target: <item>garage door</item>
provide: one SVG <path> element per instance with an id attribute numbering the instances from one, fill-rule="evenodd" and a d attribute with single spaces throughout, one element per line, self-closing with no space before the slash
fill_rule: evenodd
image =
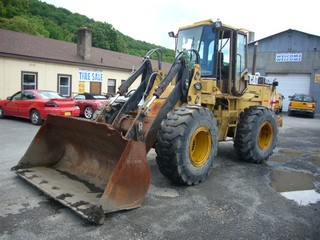
<path id="1" fill-rule="evenodd" d="M 287 111 L 288 110 L 289 100 L 289 96 L 291 96 L 296 93 L 305 94 L 309 94 L 310 88 L 310 74 L 267 74 L 267 76 L 272 78 L 276 78 L 279 83 L 278 90 L 285 98 L 283 102 L 283 111 Z"/>

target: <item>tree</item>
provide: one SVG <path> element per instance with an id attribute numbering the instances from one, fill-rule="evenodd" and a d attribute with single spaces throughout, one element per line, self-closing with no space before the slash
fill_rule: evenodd
<path id="1" fill-rule="evenodd" d="M 45 28 L 43 22 L 40 18 L 36 17 L 20 16 L 16 16 L 10 19 L 1 19 L 0 23 L 0 27 L 3 28 L 15 31 L 28 33 L 36 35 L 45 37 L 49 37 L 49 33 Z"/>

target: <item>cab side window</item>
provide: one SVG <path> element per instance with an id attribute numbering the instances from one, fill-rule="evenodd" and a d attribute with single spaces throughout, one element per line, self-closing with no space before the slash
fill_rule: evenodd
<path id="1" fill-rule="evenodd" d="M 246 36 L 242 34 L 238 33 L 237 44 L 237 64 L 236 66 L 237 74 L 241 74 L 246 68 Z"/>

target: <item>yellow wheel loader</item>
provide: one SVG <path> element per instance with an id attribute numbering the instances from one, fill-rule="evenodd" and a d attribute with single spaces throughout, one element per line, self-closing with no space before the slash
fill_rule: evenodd
<path id="1" fill-rule="evenodd" d="M 24 155 L 16 166 L 11 170 L 39 189 L 92 222 L 103 223 L 106 213 L 139 207 L 142 203 L 150 185 L 150 172 L 147 161 L 147 154 L 151 148 L 155 148 L 157 155 L 156 159 L 160 172 L 174 183 L 186 185 L 195 185 L 203 181 L 209 172 L 217 152 L 219 141 L 233 140 L 235 151 L 239 154 L 239 158 L 249 162 L 260 163 L 271 155 L 276 145 L 279 120 L 270 108 L 271 98 L 277 84 L 263 77 L 249 75 L 247 67 L 247 31 L 231 27 L 218 21 L 206 20 L 179 29 L 178 34 L 170 33 L 176 40 L 176 57 L 169 72 L 165 74 L 161 68 L 161 53 L 158 49 L 152 50 L 143 58 L 141 65 L 119 88 L 118 94 L 108 105 L 104 105 L 96 112 L 92 121 L 50 115 L 41 127 Z M 127 101 L 119 101 L 118 97 L 125 94 L 134 81 L 142 82 Z M 151 55 L 156 54 L 158 64 L 156 68 L 152 67 Z"/>

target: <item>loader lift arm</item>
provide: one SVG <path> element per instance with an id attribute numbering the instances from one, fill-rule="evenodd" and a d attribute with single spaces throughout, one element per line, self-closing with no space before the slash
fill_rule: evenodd
<path id="1" fill-rule="evenodd" d="M 157 54 L 158 68 L 160 71 L 162 68 L 162 53 L 160 49 L 153 49 L 148 52 L 144 57 L 141 64 L 137 70 L 122 84 L 120 86 L 118 90 L 117 94 L 122 95 L 123 95 L 127 92 L 129 88 L 138 77 L 142 74 L 141 84 L 143 82 L 148 84 L 149 83 L 144 81 L 149 80 L 150 80 L 150 77 L 153 72 L 152 67 L 151 61 L 150 60 L 151 56 L 155 53 Z M 146 85 L 145 88 L 147 87 Z"/>
<path id="2" fill-rule="evenodd" d="M 133 72 L 131 76 L 122 84 L 118 88 L 117 94 L 113 100 L 109 103 L 105 104 L 100 107 L 100 111 L 96 112 L 92 120 L 98 122 L 104 122 L 110 124 L 114 121 L 114 119 L 119 112 L 120 108 L 122 108 L 123 104 L 117 102 L 118 97 L 124 95 L 129 89 L 132 84 L 141 76 L 141 83 L 138 88 L 130 99 L 129 104 L 126 104 L 126 107 L 121 111 L 129 111 L 135 110 L 143 95 L 148 93 L 155 79 L 155 73 L 152 68 L 152 64 L 150 58 L 155 52 L 157 55 L 158 67 L 159 75 L 161 78 L 163 73 L 161 71 L 162 65 L 161 61 L 162 57 L 162 53 L 160 49 L 153 49 L 148 52 L 144 57 L 140 65 L 137 70 Z"/>
<path id="3" fill-rule="evenodd" d="M 173 65 L 166 76 L 157 86 L 152 88 L 155 91 L 146 94 L 141 92 L 145 91 L 145 84 L 141 84 L 129 100 L 125 103 L 112 123 L 113 128 L 114 127 L 124 134 L 127 139 L 133 139 L 136 141 L 145 141 L 146 147 L 146 151 L 148 152 L 155 142 L 157 136 L 157 132 L 163 119 L 165 119 L 168 112 L 172 111 L 177 103 L 181 100 L 185 102 L 190 84 L 192 78 L 194 74 L 194 69 L 190 68 L 190 59 L 192 54 L 196 56 L 195 63 L 199 65 L 199 53 L 195 50 L 191 49 L 177 55 Z M 162 94 L 165 92 L 169 85 L 175 80 L 174 86 L 168 96 L 161 98 Z M 131 124 L 127 130 L 123 125 L 129 125 L 121 123 L 128 120 L 128 116 L 132 115 L 133 110 L 134 111 L 133 116 L 130 120 Z M 142 99 L 146 98 L 146 100 L 142 106 L 138 106 Z M 151 110 L 152 117 L 148 116 Z M 192 53 L 189 56 L 188 52 Z"/>

